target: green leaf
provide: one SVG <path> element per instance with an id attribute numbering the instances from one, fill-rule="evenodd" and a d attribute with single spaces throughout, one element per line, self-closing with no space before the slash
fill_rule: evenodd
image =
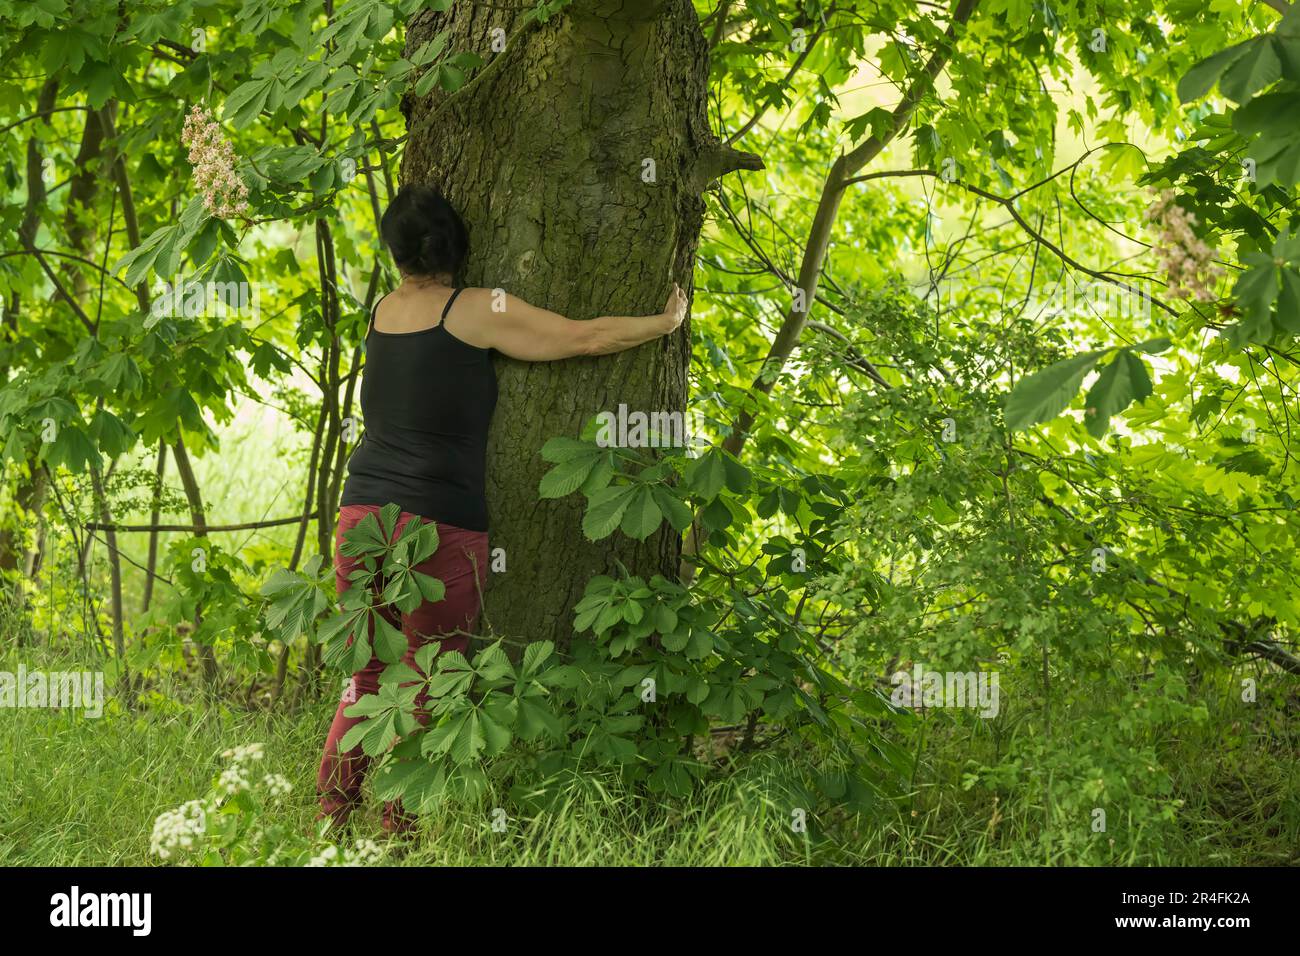
<path id="1" fill-rule="evenodd" d="M 1191 68 L 1178 83 L 1177 90 L 1181 102 L 1185 103 L 1200 98 L 1211 90 L 1223 72 L 1246 53 L 1248 46 L 1257 41 L 1253 39 L 1235 45 L 1212 55 Z"/>
<path id="2" fill-rule="evenodd" d="M 593 454 L 572 457 L 558 464 L 544 475 L 539 484 L 538 492 L 540 497 L 546 499 L 560 498 L 568 495 L 579 489 L 583 485 L 601 453 L 597 451 Z"/>
<path id="3" fill-rule="evenodd" d="M 660 510 L 675 530 L 679 532 L 685 531 L 690 525 L 692 518 L 691 509 L 670 489 L 662 485 L 654 485 L 653 489 L 654 499 Z"/>
<path id="4" fill-rule="evenodd" d="M 150 268 L 155 268 L 162 277 L 170 277 L 172 270 L 166 268 L 167 264 L 175 257 L 175 249 L 181 237 L 180 225 L 174 224 L 160 228 L 151 234 L 140 245 L 118 261 L 114 268 L 114 272 L 126 269 L 122 280 L 129 286 L 135 286 L 145 278 Z"/>
<path id="5" fill-rule="evenodd" d="M 1233 338 L 1239 343 L 1259 340 L 1269 337 L 1271 326 L 1269 319 L 1272 305 L 1279 295 L 1278 271 L 1268 256 L 1261 254 L 1251 254 L 1243 260 L 1253 265 L 1238 278 L 1233 290 L 1233 296 L 1244 315 L 1242 322 L 1233 329 Z"/>
<path id="6" fill-rule="evenodd" d="M 1281 290 L 1277 305 L 1276 322 L 1281 329 L 1294 334 L 1300 334 L 1300 271 L 1289 268 L 1279 270 L 1281 277 Z"/>
<path id="7" fill-rule="evenodd" d="M 1140 401 L 1150 395 L 1153 389 L 1144 362 L 1129 350 L 1123 349 L 1118 352 L 1110 363 L 1105 366 L 1088 394 L 1086 401 L 1085 422 L 1088 431 L 1096 438 L 1102 438 L 1108 429 L 1110 418 L 1127 407 L 1134 401 Z"/>
<path id="8" fill-rule="evenodd" d="M 1083 379 L 1107 350 L 1100 350 L 1081 354 L 1054 364 L 1018 381 L 1006 401 L 1005 415 L 1007 426 L 1013 431 L 1022 430 L 1053 418 L 1066 408 L 1078 391 Z"/>
<path id="9" fill-rule="evenodd" d="M 408 648 L 408 641 L 402 631 L 396 627 L 382 614 L 378 612 L 372 612 L 372 618 L 374 622 L 374 635 L 373 640 L 375 653 L 383 663 L 395 663 L 401 660 Z"/>
<path id="10" fill-rule="evenodd" d="M 465 72 L 459 67 L 449 61 L 440 64 L 435 68 L 440 86 L 448 92 L 455 92 L 463 86 L 467 78 Z"/>
<path id="11" fill-rule="evenodd" d="M 485 747 L 487 742 L 480 721 L 478 711 L 469 711 L 459 723 L 457 730 L 450 743 L 448 753 L 456 763 L 466 763 L 477 758 Z"/>
<path id="12" fill-rule="evenodd" d="M 495 756 L 503 752 L 509 745 L 513 736 L 511 730 L 513 726 L 517 705 L 515 701 L 500 694 L 490 694 L 480 710 L 480 725 L 486 742 L 485 753 L 489 756 Z"/>
<path id="13" fill-rule="evenodd" d="M 723 500 L 719 498 L 710 503 L 701 513 L 701 519 L 705 528 L 709 530 L 719 530 L 727 528 L 732 520 L 731 511 Z"/>
<path id="14" fill-rule="evenodd" d="M 541 666 L 554 652 L 554 644 L 549 641 L 542 641 L 528 644 L 524 652 L 521 668 L 521 676 L 529 677 L 536 673 Z"/>
<path id="15" fill-rule="evenodd" d="M 608 537 L 618 526 L 631 500 L 634 488 L 623 485 L 616 485 L 603 488 L 591 497 L 583 522 L 583 532 L 588 539 L 594 541 Z"/>
<path id="16" fill-rule="evenodd" d="M 412 62 L 418 66 L 424 66 L 436 59 L 445 48 L 447 40 L 447 31 L 443 30 L 432 39 L 422 44 L 412 56 Z"/>
<path id="17" fill-rule="evenodd" d="M 137 393 L 143 384 L 143 379 L 138 366 L 129 354 L 122 352 L 115 352 L 107 356 L 98 371 L 98 376 L 112 391 L 124 395 L 131 395 Z"/>
<path id="18" fill-rule="evenodd" d="M 752 476 L 750 470 L 727 452 L 721 453 L 726 474 L 725 482 L 728 489 L 737 494 L 744 494 L 748 492 Z"/>
<path id="19" fill-rule="evenodd" d="M 562 724 L 552 711 L 546 707 L 522 697 L 518 702 L 517 732 L 524 740 L 534 740 L 545 734 L 552 739 L 559 739 L 562 733 Z"/>
<path id="20" fill-rule="evenodd" d="M 678 615 L 667 605 L 659 604 L 654 607 L 653 615 L 655 630 L 662 635 L 670 635 L 676 631 L 678 624 Z"/>
<path id="21" fill-rule="evenodd" d="M 401 514 L 401 507 L 395 503 L 389 502 L 382 507 L 379 512 L 379 521 L 382 528 L 384 544 L 392 541 L 396 524 Z"/>
<path id="22" fill-rule="evenodd" d="M 1254 93 L 1281 78 L 1281 63 L 1271 37 L 1260 37 L 1250 42 L 1246 50 L 1224 73 L 1220 79 L 1220 90 L 1224 96 L 1238 104 L 1246 102 Z"/>
<path id="23" fill-rule="evenodd" d="M 251 124 L 266 106 L 272 91 L 274 78 L 251 79 L 237 87 L 226 99 L 223 111 L 223 119 L 231 124 L 234 129 L 239 130 Z"/>
<path id="24" fill-rule="evenodd" d="M 101 459 L 99 451 L 79 427 L 65 424 L 58 429 L 55 441 L 45 448 L 45 461 L 52 466 L 63 465 L 75 473 L 85 473 L 91 465 L 97 468 L 101 466 Z"/>
<path id="25" fill-rule="evenodd" d="M 343 539 L 339 549 L 341 554 L 352 557 L 375 556 L 386 552 L 388 540 L 384 534 L 374 513 L 367 513 L 356 525 L 344 532 Z"/>
<path id="26" fill-rule="evenodd" d="M 1171 340 L 1166 337 L 1158 337 L 1135 344 L 1129 348 L 1148 354 L 1158 354 L 1168 349 L 1172 344 Z"/>
<path id="27" fill-rule="evenodd" d="M 96 411 L 90 423 L 90 434 L 95 438 L 101 451 L 111 459 L 126 453 L 135 444 L 136 436 L 129 427 L 109 411 L 101 408 Z"/>
<path id="28" fill-rule="evenodd" d="M 435 603 L 444 600 L 446 591 L 445 584 L 442 580 L 421 572 L 413 571 L 412 577 L 418 588 L 422 601 Z"/>
<path id="29" fill-rule="evenodd" d="M 694 493 L 706 501 L 712 501 L 721 490 L 727 480 L 727 469 L 723 452 L 714 449 L 691 461 L 686 468 L 685 477 L 687 487 Z"/>
<path id="30" fill-rule="evenodd" d="M 477 654 L 474 661 L 474 667 L 479 677 L 486 681 L 498 681 L 504 678 L 514 678 L 516 674 L 513 667 L 499 640 Z"/>
<path id="31" fill-rule="evenodd" d="M 663 515 L 656 501 L 651 486 L 639 485 L 625 510 L 621 524 L 622 531 L 627 535 L 637 540 L 644 540 L 659 527 L 663 519 Z"/>

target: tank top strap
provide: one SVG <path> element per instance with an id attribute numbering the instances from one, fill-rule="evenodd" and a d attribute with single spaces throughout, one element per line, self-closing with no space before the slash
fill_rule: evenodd
<path id="1" fill-rule="evenodd" d="M 372 307 L 369 323 L 367 329 L 366 338 L 369 339 L 371 332 L 373 332 L 379 304 L 386 298 L 388 293 L 382 294 Z"/>
<path id="2" fill-rule="evenodd" d="M 438 325 L 442 326 L 453 304 L 463 289 L 458 287 L 452 293 L 442 311 Z"/>

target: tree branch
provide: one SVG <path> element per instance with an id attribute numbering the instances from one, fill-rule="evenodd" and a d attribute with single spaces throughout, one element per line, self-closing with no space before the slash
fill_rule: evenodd
<path id="1" fill-rule="evenodd" d="M 1066 264 L 1080 272 L 1139 296 L 1174 316 L 1178 314 L 1171 306 L 1140 289 L 1129 285 L 1103 272 L 1089 268 L 1070 256 L 1026 221 L 1014 207 L 1014 201 L 1028 190 L 1022 190 L 1009 198 L 996 195 L 976 186 L 952 179 L 951 184 L 980 197 L 996 203 L 1006 209 L 1016 223 L 1032 238 Z M 912 169 L 914 170 L 880 172 L 846 179 L 845 186 L 887 176 L 916 176 L 939 177 L 939 173 L 930 169 Z M 1043 181 L 1049 182 L 1054 176 Z"/>
<path id="2" fill-rule="evenodd" d="M 826 30 L 829 18 L 834 11 L 833 3 L 825 13 L 817 31 L 811 36 L 781 82 L 782 87 L 788 86 L 797 74 L 819 40 Z M 761 119 L 770 107 L 770 102 L 764 104 L 742 127 L 728 137 L 724 142 L 728 145 L 732 144 L 747 134 Z"/>
<path id="3" fill-rule="evenodd" d="M 968 22 L 979 0 L 957 0 L 945 34 L 947 45 L 933 54 L 891 115 L 889 127 L 879 135 L 873 135 L 852 151 L 837 158 L 827 175 L 805 248 L 795 298 L 752 387 L 765 394 L 770 393 L 780 372 L 793 352 L 807 322 L 829 247 L 834 224 L 846 185 L 859 169 L 876 156 L 903 128 L 950 58 L 958 28 Z M 732 432 L 723 443 L 723 449 L 734 455 L 738 455 L 755 420 L 752 411 L 743 410 L 734 424 Z"/>
<path id="4" fill-rule="evenodd" d="M 123 533 L 146 532 L 192 532 L 200 535 L 218 532 L 255 530 L 293 524 L 316 516 L 316 511 L 311 511 L 306 514 L 274 519 L 223 525 L 212 525 L 192 519 L 191 524 L 156 523 L 140 525 L 125 525 L 96 522 L 83 524 L 87 530 Z"/>

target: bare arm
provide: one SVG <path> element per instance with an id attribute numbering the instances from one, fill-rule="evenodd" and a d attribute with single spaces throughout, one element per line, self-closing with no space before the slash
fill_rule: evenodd
<path id="1" fill-rule="evenodd" d="M 490 306 L 474 310 L 477 314 L 472 343 L 480 347 L 493 348 L 510 357 L 526 361 L 549 361 L 585 355 L 606 355 L 622 351 L 674 331 L 683 321 L 686 304 L 684 293 L 675 285 L 662 312 L 647 316 L 604 316 L 587 321 L 572 320 L 553 312 L 535 306 L 507 294 L 494 311 Z M 493 294 L 484 290 L 486 296 Z"/>

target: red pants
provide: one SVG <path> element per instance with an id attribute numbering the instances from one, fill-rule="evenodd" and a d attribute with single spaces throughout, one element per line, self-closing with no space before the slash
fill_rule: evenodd
<path id="1" fill-rule="evenodd" d="M 488 555 L 487 532 L 474 532 L 438 522 L 439 546 L 435 553 L 415 569 L 443 581 L 446 595 L 440 602 L 425 602 L 405 615 L 391 606 L 380 612 L 407 637 L 408 649 L 402 661 L 417 670 L 414 653 L 431 640 L 439 640 L 443 651 L 466 651 L 470 639 L 467 632 L 471 632 L 480 611 L 480 595 L 486 572 Z M 347 717 L 344 711 L 362 695 L 377 693 L 379 676 L 387 665 L 375 657 L 361 670 L 354 674 L 340 701 L 326 741 L 317 781 L 322 816 L 328 815 L 338 823 L 344 822 L 360 801 L 362 784 L 370 762 L 359 746 L 344 754 L 338 751 L 343 736 L 363 718 Z M 348 505 L 341 507 L 335 542 L 336 589 L 341 595 L 349 586 L 348 575 L 360 562 L 339 552 L 344 533 L 356 525 L 365 515 L 379 512 L 378 505 Z M 407 828 L 412 820 L 391 802 L 384 807 L 383 824 L 386 831 Z M 394 538 L 415 515 L 402 511 L 394 529 Z M 423 697 L 417 701 L 423 709 Z"/>

